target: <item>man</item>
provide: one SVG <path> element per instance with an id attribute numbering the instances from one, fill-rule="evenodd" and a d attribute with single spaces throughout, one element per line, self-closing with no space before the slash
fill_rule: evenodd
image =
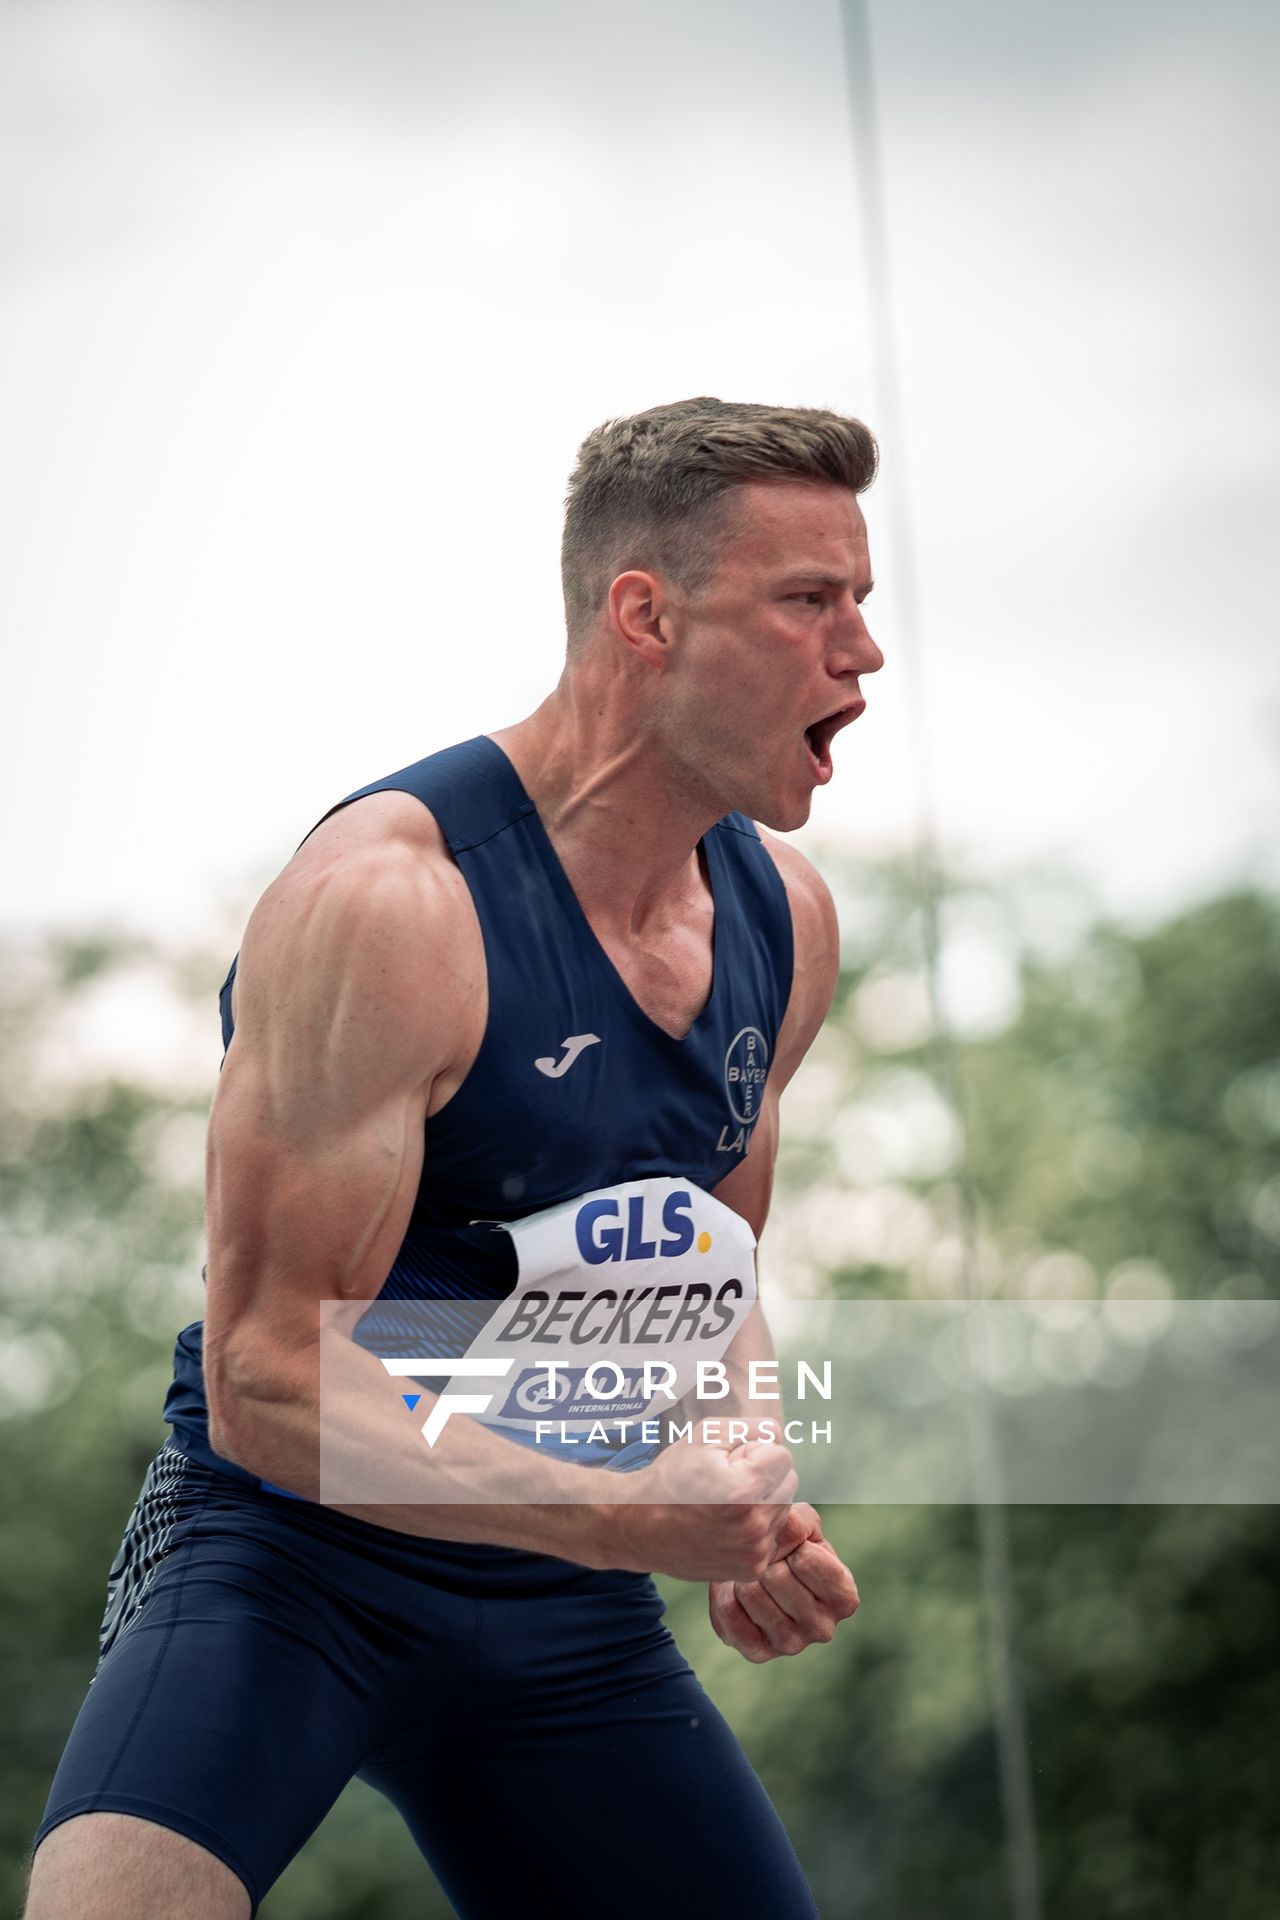
<path id="1" fill-rule="evenodd" d="M 838 947 L 830 895 L 803 857 L 754 828 L 796 829 L 831 772 L 831 739 L 864 706 L 858 678 L 883 664 L 860 611 L 872 583 L 858 494 L 874 477 L 875 442 L 856 420 L 700 398 L 604 425 L 584 443 L 568 497 L 563 554 L 569 650 L 559 686 L 527 721 L 430 757 L 349 797 L 319 823 L 256 907 L 222 997 L 227 1052 L 209 1129 L 207 1321 L 179 1337 L 168 1441 L 153 1464 L 112 1573 L 100 1666 L 60 1767 L 37 1844 L 27 1919 L 243 1920 L 357 1771 L 398 1805 L 459 1914 L 706 1914 L 787 1920 L 816 1911 L 791 1847 L 743 1754 L 661 1625 L 652 1571 L 708 1582 L 715 1631 L 754 1662 L 828 1639 L 858 1598 L 779 1444 L 597 1450 L 600 1473 L 532 1445 L 520 1408 L 453 1420 L 427 1449 L 374 1352 L 349 1331 L 412 1300 L 553 1320 L 631 1295 L 590 1283 L 606 1260 L 636 1257 L 670 1275 L 660 1310 L 733 1361 L 759 1342 L 750 1251 L 768 1212 L 781 1091 L 817 1032 L 834 993 Z M 327 1447 L 353 1485 L 394 1460 L 397 1495 L 321 1499 L 321 1411 Z M 568 1287 L 544 1285 L 552 1233 L 569 1234 Z M 321 1315 L 324 1301 L 350 1304 L 341 1327 Z"/>

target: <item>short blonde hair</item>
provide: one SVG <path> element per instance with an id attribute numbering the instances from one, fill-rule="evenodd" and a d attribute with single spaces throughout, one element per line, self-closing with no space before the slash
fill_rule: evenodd
<path id="1" fill-rule="evenodd" d="M 751 481 L 817 481 L 862 492 L 875 477 L 879 453 L 873 435 L 861 421 L 818 408 L 780 408 L 700 396 L 601 424 L 583 441 L 568 488 L 561 557 L 569 645 L 581 638 L 618 574 L 633 567 L 664 571 L 690 594 L 702 591 L 713 576 L 734 490 Z"/>

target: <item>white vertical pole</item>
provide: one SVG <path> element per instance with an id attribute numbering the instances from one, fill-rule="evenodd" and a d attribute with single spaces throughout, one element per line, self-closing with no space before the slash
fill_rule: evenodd
<path id="1" fill-rule="evenodd" d="M 895 641 L 902 664 L 907 707 L 914 738 L 916 848 L 927 976 L 939 1079 L 960 1131 L 960 1169 L 956 1181 L 965 1296 L 974 1302 L 981 1297 L 977 1239 L 977 1214 L 966 1113 L 954 1039 L 940 985 L 940 881 L 921 642 L 921 617 L 913 530 L 908 509 L 907 466 L 893 323 L 891 275 L 876 96 L 867 0 L 841 0 L 847 84 L 868 291 L 877 432 L 891 452 L 883 478 L 883 501 L 896 564 L 895 591 L 900 615 Z M 1004 1486 L 992 1409 L 986 1391 L 979 1384 L 970 1396 L 978 1537 L 987 1620 L 988 1663 L 998 1752 L 1011 1920 L 1042 1920 L 1039 1865 L 1024 1704 L 1017 1665 L 1015 1605 L 1005 1521 Z"/>

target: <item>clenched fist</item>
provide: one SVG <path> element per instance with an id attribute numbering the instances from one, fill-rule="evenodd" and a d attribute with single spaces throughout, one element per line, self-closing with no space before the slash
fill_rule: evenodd
<path id="1" fill-rule="evenodd" d="M 758 1442 L 729 1448 L 677 1446 L 665 1451 L 652 1465 L 622 1477 L 611 1507 L 598 1509 L 609 1525 L 597 1564 L 666 1573 L 685 1580 L 751 1580 L 767 1571 L 778 1551 L 777 1539 L 789 1526 L 790 1507 L 798 1482 L 789 1451 L 778 1443 Z"/>
<path id="2" fill-rule="evenodd" d="M 773 1558 L 758 1578 L 746 1581 L 711 1580 L 709 1592 L 710 1621 L 719 1637 L 753 1663 L 800 1652 L 815 1642 L 830 1642 L 840 1621 L 853 1615 L 860 1602 L 852 1574 L 823 1536 L 819 1514 L 805 1502 L 790 1505 L 773 1542 Z"/>

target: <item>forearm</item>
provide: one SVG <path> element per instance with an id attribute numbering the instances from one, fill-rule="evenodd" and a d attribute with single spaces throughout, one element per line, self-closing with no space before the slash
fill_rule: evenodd
<path id="1" fill-rule="evenodd" d="M 514 1443 L 463 1415 L 454 1414 L 430 1449 L 420 1429 L 433 1397 L 424 1391 L 416 1419 L 409 1419 L 379 1359 L 330 1326 L 283 1360 L 277 1343 L 247 1340 L 207 1358 L 214 1447 L 258 1477 L 378 1525 L 410 1535 L 526 1549 L 601 1568 L 629 1564 L 613 1514 L 620 1490 L 606 1503 L 596 1474 Z M 323 1376 L 323 1475 L 321 1404 Z"/>
<path id="2" fill-rule="evenodd" d="M 735 1417 L 757 1419 L 768 1415 L 773 1410 L 764 1395 L 779 1391 L 776 1385 L 775 1347 L 762 1307 L 758 1299 L 753 1310 L 735 1337 L 724 1357 L 731 1391 L 726 1405 Z"/>

